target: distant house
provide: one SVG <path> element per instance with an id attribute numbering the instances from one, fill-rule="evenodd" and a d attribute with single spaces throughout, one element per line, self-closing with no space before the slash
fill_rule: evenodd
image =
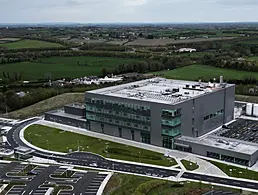
<path id="1" fill-rule="evenodd" d="M 27 94 L 26 93 L 22 91 L 17 93 L 16 93 L 19 97 L 23 97 Z"/>
<path id="2" fill-rule="evenodd" d="M 191 48 L 181 48 L 178 50 L 176 51 L 181 53 L 182 52 L 191 52 L 189 53 L 194 52 L 196 52 L 198 50 Z"/>

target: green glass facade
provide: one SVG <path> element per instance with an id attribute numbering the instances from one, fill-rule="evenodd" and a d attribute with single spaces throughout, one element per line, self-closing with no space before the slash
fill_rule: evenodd
<path id="1" fill-rule="evenodd" d="M 94 98 L 90 98 L 86 99 L 86 119 L 89 121 L 95 121 L 103 123 L 112 124 L 114 125 L 128 128 L 133 129 L 145 131 L 150 131 L 150 107 L 135 104 L 131 104 L 123 102 L 119 102 L 107 100 L 103 100 Z"/>
<path id="2" fill-rule="evenodd" d="M 161 116 L 161 120 L 162 132 L 161 132 L 163 139 L 162 143 L 163 147 L 171 149 L 173 149 L 174 141 L 174 137 L 175 137 L 181 134 L 180 125 L 181 127 L 181 111 L 180 109 L 174 110 L 169 110 L 163 109 L 162 112 Z"/>

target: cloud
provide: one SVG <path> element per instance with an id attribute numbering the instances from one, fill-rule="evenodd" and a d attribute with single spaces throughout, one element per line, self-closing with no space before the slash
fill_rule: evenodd
<path id="1" fill-rule="evenodd" d="M 76 0 L 67 0 L 66 3 L 66 5 L 71 6 L 77 6 L 81 5 L 81 2 Z"/>
<path id="2" fill-rule="evenodd" d="M 193 22 L 226 21 L 258 21 L 258 15 L 256 11 L 258 8 L 258 0 L 45 0 L 41 1 L 37 0 L 0 0 L 0 23 L 17 22 L 79 22 L 163 22 Z"/>

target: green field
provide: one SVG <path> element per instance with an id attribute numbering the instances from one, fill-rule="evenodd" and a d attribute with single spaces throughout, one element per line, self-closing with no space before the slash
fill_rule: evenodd
<path id="1" fill-rule="evenodd" d="M 103 75 L 101 71 L 103 67 L 110 69 L 122 64 L 130 63 L 136 61 L 140 61 L 136 59 L 108 58 L 110 57 L 90 57 L 87 56 L 83 57 L 58 57 L 44 58 L 40 61 L 36 62 L 27 62 L 15 63 L 0 65 L 0 72 L 3 72 L 1 71 L 9 72 L 10 75 L 15 72 L 23 72 L 23 80 L 32 80 L 40 78 L 47 78 L 48 75 L 50 75 L 54 78 L 70 77 L 74 78 L 86 76 L 91 76 L 95 75 L 98 76 Z M 0 79 L 3 74 L 0 73 Z"/>
<path id="2" fill-rule="evenodd" d="M 24 39 L 24 40 L 17 41 L 9 43 L 6 43 L 0 44 L 0 47 L 4 47 L 8 49 L 15 49 L 32 48 L 49 48 L 58 47 L 62 47 L 64 46 L 58 43 L 55 43 L 43 41 L 35 40 Z"/>
<path id="3" fill-rule="evenodd" d="M 158 153 L 130 146 L 112 142 L 96 138 L 78 134 L 64 131 L 40 125 L 33 125 L 26 129 L 24 136 L 26 140 L 30 142 L 34 145 L 44 149 L 48 149 L 54 151 L 63 152 L 67 153 L 70 148 L 75 152 L 78 148 L 79 143 L 80 151 L 84 151 L 99 154 L 105 157 L 116 159 L 152 164 L 166 166 L 172 166 L 177 164 L 174 159 L 168 159 L 163 156 L 163 154 Z"/>
<path id="4" fill-rule="evenodd" d="M 153 74 L 164 74 L 164 77 L 172 79 L 178 79 L 185 80 L 183 79 L 192 80 L 197 80 L 200 78 L 207 80 L 214 78 L 219 78 L 219 76 L 223 75 L 225 79 L 242 79 L 246 77 L 253 77 L 258 79 L 258 74 L 257 72 L 253 72 L 241 71 L 230 69 L 218 68 L 210 66 L 204 65 L 190 65 L 192 66 L 187 66 L 182 68 L 174 69 L 176 70 L 164 71 L 156 72 Z"/>

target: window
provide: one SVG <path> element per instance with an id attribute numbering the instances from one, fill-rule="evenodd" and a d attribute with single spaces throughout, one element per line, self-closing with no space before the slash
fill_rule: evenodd
<path id="1" fill-rule="evenodd" d="M 101 132 L 104 133 L 104 124 L 101 124 Z"/>
<path id="2" fill-rule="evenodd" d="M 144 143 L 150 144 L 150 134 L 145 133 L 141 133 L 141 141 Z"/>
<path id="3" fill-rule="evenodd" d="M 118 128 L 119 133 L 119 137 L 122 137 L 122 128 Z"/>
<path id="4" fill-rule="evenodd" d="M 173 142 L 172 139 L 174 138 L 168 137 L 163 137 L 163 147 L 167 148 L 172 149 Z"/>
<path id="5" fill-rule="evenodd" d="M 132 129 L 131 134 L 131 139 L 134 140 L 135 138 L 134 131 Z"/>

